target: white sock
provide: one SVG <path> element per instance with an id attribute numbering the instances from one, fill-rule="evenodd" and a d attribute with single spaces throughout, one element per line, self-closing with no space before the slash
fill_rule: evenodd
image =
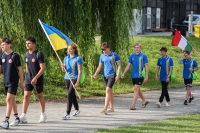
<path id="1" fill-rule="evenodd" d="M 41 115 L 46 115 L 45 112 L 41 112 Z"/>
<path id="2" fill-rule="evenodd" d="M 25 113 L 21 113 L 23 114 L 21 115 L 26 117 L 26 114 Z"/>

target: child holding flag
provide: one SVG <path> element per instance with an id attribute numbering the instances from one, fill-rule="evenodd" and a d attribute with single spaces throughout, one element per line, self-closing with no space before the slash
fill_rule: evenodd
<path id="1" fill-rule="evenodd" d="M 75 110 L 73 114 L 73 116 L 77 116 L 80 113 L 77 99 L 75 93 L 75 89 L 77 89 L 78 88 L 81 77 L 82 69 L 82 65 L 83 63 L 81 58 L 78 54 L 77 46 L 73 43 L 69 45 L 68 46 L 68 51 L 69 55 L 64 58 L 64 62 L 62 68 L 65 73 L 65 71 L 67 72 L 65 76 L 65 84 L 67 88 L 68 92 L 67 106 L 66 115 L 61 118 L 64 120 L 66 120 L 70 118 L 70 114 L 72 105 L 73 103 Z"/>
<path id="2" fill-rule="evenodd" d="M 186 50 L 187 51 L 184 51 L 182 56 L 180 60 L 179 59 L 179 63 L 183 64 L 183 74 L 184 82 L 186 89 L 186 98 L 184 102 L 184 105 L 188 105 L 188 101 L 190 104 L 194 98 L 192 94 L 191 95 L 191 90 L 193 78 L 193 72 L 197 70 L 198 70 L 198 65 L 195 59 L 192 59 L 190 56 L 190 52 Z"/>

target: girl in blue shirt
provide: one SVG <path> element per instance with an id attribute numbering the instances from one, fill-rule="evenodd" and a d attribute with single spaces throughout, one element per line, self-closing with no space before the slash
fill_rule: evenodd
<path id="1" fill-rule="evenodd" d="M 70 115 L 72 104 L 74 105 L 75 111 L 73 114 L 73 116 L 77 116 L 80 113 L 78 104 L 75 93 L 75 88 L 76 90 L 78 86 L 80 81 L 82 69 L 82 60 L 80 56 L 78 56 L 78 52 L 77 47 L 75 44 L 70 44 L 68 47 L 68 51 L 69 55 L 64 58 L 63 66 L 62 67 L 63 71 L 67 71 L 64 78 L 65 78 L 65 84 L 67 88 L 68 92 L 67 106 L 66 115 L 61 118 L 64 120 L 69 119 L 70 117 Z"/>

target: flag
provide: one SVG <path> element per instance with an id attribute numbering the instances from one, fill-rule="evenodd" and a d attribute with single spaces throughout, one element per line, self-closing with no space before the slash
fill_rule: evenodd
<path id="1" fill-rule="evenodd" d="M 55 51 L 57 53 L 56 50 L 64 49 L 68 47 L 66 46 L 73 43 L 73 42 L 70 38 L 60 31 L 54 27 L 52 26 L 50 26 L 44 23 L 39 20 L 40 23 L 46 35 L 50 42 L 50 43 Z M 82 67 L 81 80 L 80 78 L 81 85 L 84 82 L 85 78 L 85 74 L 84 67 Z M 58 53 L 57 55 L 61 63 L 62 63 L 59 56 L 58 55 Z"/>
<path id="2" fill-rule="evenodd" d="M 49 38 L 55 50 L 58 50 L 63 49 L 68 47 L 66 46 L 73 43 L 73 42 L 70 38 L 60 31 L 54 27 L 52 26 L 50 26 L 42 22 L 41 21 L 41 26 L 42 26 L 44 31 Z"/>
<path id="3" fill-rule="evenodd" d="M 186 50 L 190 52 L 192 51 L 192 47 L 186 39 L 182 36 L 178 30 L 175 30 L 175 32 L 174 36 L 172 40 L 172 46 L 177 46 L 183 50 Z"/>

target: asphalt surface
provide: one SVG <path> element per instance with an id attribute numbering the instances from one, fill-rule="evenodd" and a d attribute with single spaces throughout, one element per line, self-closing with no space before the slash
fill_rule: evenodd
<path id="1" fill-rule="evenodd" d="M 139 98 L 136 105 L 137 110 L 129 110 L 129 106 L 131 105 L 133 97 L 133 93 L 128 94 L 116 95 L 115 98 L 115 111 L 106 115 L 99 114 L 103 108 L 104 102 L 104 97 L 98 97 L 79 99 L 79 104 L 81 112 L 79 116 L 75 117 L 71 116 L 69 120 L 61 120 L 61 118 L 64 114 L 66 109 L 66 100 L 61 101 L 47 102 L 46 105 L 47 123 L 38 123 L 40 115 L 40 110 L 39 103 L 32 103 L 29 105 L 27 117 L 29 122 L 26 124 L 21 124 L 15 127 L 10 127 L 10 130 L 0 129 L 0 133 L 22 133 L 26 132 L 31 133 L 31 132 L 46 133 L 63 133 L 61 132 L 78 133 L 92 132 L 102 128 L 106 128 L 110 129 L 118 127 L 136 124 L 140 124 L 152 121 L 156 121 L 186 114 L 191 114 L 200 112 L 200 87 L 193 87 L 192 92 L 195 98 L 189 105 L 183 105 L 184 100 L 186 92 L 184 88 L 178 89 L 169 89 L 169 93 L 171 101 L 171 106 L 158 108 L 155 104 L 157 102 L 161 92 L 161 90 L 144 92 L 144 95 L 149 102 L 146 108 L 141 108 L 141 99 Z M 4 121 L 6 106 L 0 106 L 0 119 Z M 18 103 L 18 109 L 20 115 L 22 105 Z M 14 116 L 12 114 L 10 121 L 14 120 Z M 71 115 L 75 109 L 73 107 Z"/>

